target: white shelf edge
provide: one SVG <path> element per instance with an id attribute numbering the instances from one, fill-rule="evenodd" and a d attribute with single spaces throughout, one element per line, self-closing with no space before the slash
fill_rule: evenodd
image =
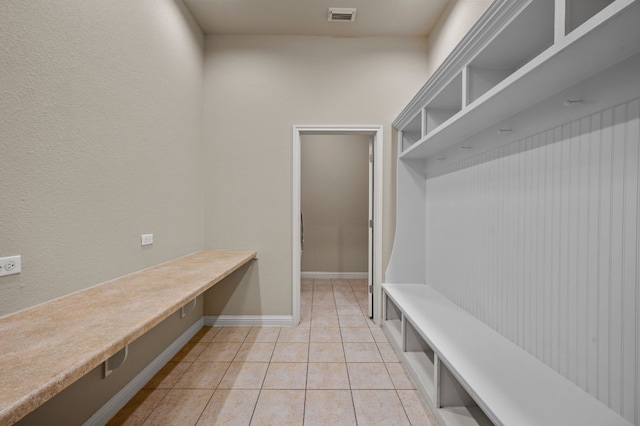
<path id="1" fill-rule="evenodd" d="M 478 20 L 471 28 L 450 54 L 397 117 L 392 124 L 394 128 L 399 129 L 405 126 L 411 119 L 416 110 L 422 108 L 429 101 L 439 93 L 441 87 L 445 86 L 450 80 L 456 76 L 477 53 L 482 46 L 499 32 L 503 25 L 532 0 L 494 0 Z"/>
<path id="2" fill-rule="evenodd" d="M 551 384 L 559 386 L 560 392 L 564 394 L 562 404 L 581 408 L 571 412 L 571 424 L 601 424 L 632 425 L 626 419 L 585 392 L 534 357 L 456 305 L 429 285 L 412 283 L 403 283 L 391 284 L 383 284 L 386 294 L 402 312 L 404 317 L 412 322 L 421 324 L 427 319 L 427 327 L 433 335 L 434 339 L 428 339 L 423 329 L 414 327 L 438 357 L 441 362 L 475 402 L 485 417 L 497 424 L 502 424 L 506 420 L 514 421 L 514 415 L 520 424 L 535 424 L 532 420 L 550 419 L 549 415 L 565 412 L 550 395 L 536 393 L 535 397 L 541 403 L 551 403 L 546 412 L 529 417 L 534 409 L 530 406 L 522 413 L 517 408 L 513 410 L 502 404 L 494 405 L 497 398 L 511 398 L 517 395 L 516 400 L 522 400 L 527 393 L 531 395 L 536 386 Z M 514 394 L 497 391 L 496 383 L 486 384 L 481 378 L 487 374 L 496 374 L 505 384 L 512 380 L 504 375 L 505 366 L 515 372 L 519 371 L 524 367 L 523 373 L 533 368 L 536 372 L 536 383 L 532 383 L 530 389 L 522 389 L 512 383 L 506 389 L 518 389 Z M 503 353 L 505 357 L 516 355 L 517 363 L 498 364 L 485 363 L 482 371 L 470 366 L 467 357 L 470 353 L 487 359 L 491 358 L 487 345 Z M 456 343 L 444 335 L 454 335 L 464 328 L 467 334 L 464 341 Z M 444 326 L 431 327 L 436 319 Z M 426 297 L 430 298 L 426 306 L 421 300 Z M 436 311 L 430 315 L 424 307 Z M 585 423 L 586 418 L 593 420 Z M 404 362 L 407 358 L 402 353 Z"/>
<path id="3" fill-rule="evenodd" d="M 406 149 L 399 155 L 399 159 L 426 159 L 488 128 L 518 112 L 522 111 L 587 78 L 639 52 L 640 48 L 640 31 L 634 30 L 640 20 L 640 8 L 637 0 L 617 0 L 563 38 L 546 49 L 470 104 L 463 107 L 460 111 Z M 527 97 L 526 85 L 532 81 L 531 73 L 543 74 L 537 79 L 550 81 L 544 74 L 555 77 L 560 74 L 559 69 L 567 69 L 567 64 L 558 64 L 558 55 L 586 48 L 594 31 L 619 31 L 614 25 L 607 26 L 608 21 L 627 12 L 632 13 L 631 17 L 625 18 L 633 26 L 631 30 L 636 32 L 635 37 L 626 38 L 622 37 L 625 48 L 609 49 L 602 60 L 590 62 L 589 66 L 568 64 L 572 67 L 571 72 L 564 72 L 566 77 L 561 81 L 556 80 L 552 86 L 539 85 L 544 89 L 536 90 L 535 97 Z M 464 123 L 473 120 L 483 123 L 466 129 Z M 492 109 L 496 110 L 489 114 L 484 111 Z M 522 101 L 513 102 L 514 98 Z"/>
<path id="4" fill-rule="evenodd" d="M 423 385 L 432 398 L 435 394 L 434 364 L 430 360 L 427 355 L 421 352 L 405 352 L 404 355 L 410 368 L 413 369 L 418 379 Z"/>
<path id="5" fill-rule="evenodd" d="M 493 426 L 493 424 L 486 416 L 479 407 L 468 407 L 458 406 L 456 407 L 444 407 L 439 409 L 439 414 L 441 415 L 448 426 Z M 479 422 L 477 418 L 481 419 Z"/>

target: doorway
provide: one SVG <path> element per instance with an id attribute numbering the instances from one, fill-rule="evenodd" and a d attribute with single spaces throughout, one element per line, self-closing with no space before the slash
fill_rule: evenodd
<path id="1" fill-rule="evenodd" d="M 292 241 L 293 253 L 292 262 L 293 266 L 292 271 L 293 295 L 292 299 L 293 324 L 297 325 L 300 320 L 300 283 L 302 252 L 301 180 L 302 174 L 301 165 L 302 135 L 366 135 L 371 139 L 370 147 L 369 188 L 370 192 L 369 215 L 371 220 L 369 224 L 369 237 L 370 245 L 368 249 L 369 313 L 373 318 L 374 322 L 379 323 L 381 308 L 381 286 L 382 270 L 381 266 L 382 200 L 382 126 L 293 126 L 293 218 Z"/>

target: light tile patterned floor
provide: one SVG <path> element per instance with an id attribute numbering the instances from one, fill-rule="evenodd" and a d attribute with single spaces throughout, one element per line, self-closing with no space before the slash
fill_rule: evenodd
<path id="1" fill-rule="evenodd" d="M 297 328 L 249 327 L 204 328 L 110 421 L 110 425 L 417 425 L 431 426 L 436 424 L 421 396 L 381 329 L 366 316 L 367 302 L 366 280 L 303 279 L 301 293 L 301 324 Z"/>

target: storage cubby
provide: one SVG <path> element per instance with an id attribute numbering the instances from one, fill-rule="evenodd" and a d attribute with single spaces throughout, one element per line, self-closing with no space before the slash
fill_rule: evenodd
<path id="1" fill-rule="evenodd" d="M 405 326 L 405 357 L 417 380 L 418 385 L 422 387 L 422 391 L 427 393 L 432 399 L 435 396 L 434 373 L 434 359 L 435 355 L 433 350 L 419 333 L 414 325 L 410 321 L 406 321 Z"/>
<path id="2" fill-rule="evenodd" d="M 433 131 L 462 109 L 462 73 L 459 73 L 432 99 L 428 103 L 425 110 L 426 118 L 426 133 L 427 135 Z"/>
<path id="3" fill-rule="evenodd" d="M 536 357 L 449 299 L 427 283 L 431 279 L 423 268 L 432 248 L 425 239 L 425 225 L 429 219 L 429 205 L 434 199 L 426 188 L 440 176 L 490 160 L 499 148 L 515 141 L 526 141 L 545 131 L 638 97 L 638 68 L 640 61 L 640 0 L 494 0 L 477 22 L 394 121 L 396 130 L 412 129 L 420 138 L 406 147 L 398 158 L 397 199 L 398 227 L 384 283 L 386 313 L 383 327 L 440 425 L 537 425 L 558 424 L 573 426 L 589 424 L 631 426 L 629 414 L 609 408 Z"/>
<path id="4" fill-rule="evenodd" d="M 529 425 L 552 425 L 580 426 L 587 425 L 632 426 L 629 422 L 517 345 L 473 316 L 427 284 L 415 283 L 384 283 L 383 288 L 384 293 L 383 314 L 383 328 L 440 426 Z M 398 341 L 398 329 L 401 337 Z"/>
<path id="5" fill-rule="evenodd" d="M 395 340 L 396 347 L 401 348 L 402 336 L 402 313 L 400 310 L 389 297 L 385 296 L 384 299 L 384 324 L 392 338 Z"/>
<path id="6" fill-rule="evenodd" d="M 445 421 L 447 425 L 456 426 L 461 425 L 470 426 L 474 425 L 490 426 L 494 424 L 491 421 L 446 366 L 446 365 L 436 358 L 437 383 L 438 391 L 436 402 L 441 416 Z"/>
<path id="7" fill-rule="evenodd" d="M 422 116 L 422 111 L 419 111 L 409 123 L 401 130 L 402 134 L 402 151 L 407 149 L 421 139 L 423 135 L 422 126 L 423 119 Z"/>
<path id="8" fill-rule="evenodd" d="M 640 0 L 494 0 L 475 25 L 415 96 L 394 122 L 393 126 L 401 132 L 405 126 L 414 137 L 408 138 L 399 157 L 403 160 L 425 160 L 444 158 L 454 150 L 456 162 L 499 147 L 504 137 L 479 146 L 472 139 L 513 116 L 537 105 L 618 63 L 640 52 L 640 33 L 637 29 L 640 21 Z M 427 174 L 437 173 L 445 163 L 427 162 Z M 456 147 L 470 147 L 463 155 Z M 560 102 L 559 113 L 564 106 Z"/>
<path id="9" fill-rule="evenodd" d="M 467 83 L 468 90 L 466 103 L 471 104 L 506 78 L 538 55 L 554 43 L 554 0 L 536 0 L 530 2 L 497 36 L 492 39 L 484 49 L 469 63 L 467 71 L 468 78 Z"/>
<path id="10" fill-rule="evenodd" d="M 566 0 L 565 5 L 565 34 L 568 34 L 574 30 L 601 11 L 616 0 Z"/>

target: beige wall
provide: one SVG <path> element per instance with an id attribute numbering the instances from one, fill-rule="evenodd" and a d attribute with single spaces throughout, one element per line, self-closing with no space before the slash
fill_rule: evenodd
<path id="1" fill-rule="evenodd" d="M 448 4 L 429 36 L 428 55 L 430 75 L 436 70 L 466 34 L 473 25 L 492 2 L 492 0 L 452 0 Z"/>
<path id="2" fill-rule="evenodd" d="M 0 278 L 0 315 L 4 315 L 203 248 L 202 103 L 203 36 L 178 0 L 126 0 L 94 1 L 4 0 L 0 2 L 0 181 L 0 256 L 22 254 L 22 274 Z M 105 380 L 98 367 L 24 419 L 20 424 L 81 424 L 202 315 L 202 307 L 180 321 L 177 313 L 132 344 L 127 362 Z M 155 245 L 144 249 L 139 246 L 141 233 L 154 233 Z"/>
<path id="3" fill-rule="evenodd" d="M 304 217 L 304 249 L 302 253 L 301 271 L 306 272 L 368 272 L 369 162 L 369 151 L 370 135 L 301 135 L 301 207 Z"/>
<path id="4" fill-rule="evenodd" d="M 0 199 L 0 256 L 22 255 L 22 274 L 0 278 L 0 315 L 7 314 L 203 248 L 202 107 L 202 53 L 203 37 L 178 0 L 51 1 L 47 0 L 4 0 L 0 2 Z M 155 244 L 147 248 L 140 248 L 141 233 L 155 233 Z"/>
<path id="5" fill-rule="evenodd" d="M 237 283 L 237 296 L 232 292 L 223 310 L 206 305 L 205 314 L 281 315 L 291 314 L 292 287 L 292 125 L 300 124 L 382 124 L 384 128 L 384 168 L 387 175 L 391 166 L 391 122 L 427 79 L 427 40 L 423 38 L 352 38 L 261 36 L 207 36 L 205 43 L 204 127 L 206 192 L 205 199 L 205 247 L 253 248 L 257 250 L 259 259 L 244 279 Z M 391 247 L 393 227 L 384 222 L 384 257 L 388 256 Z M 385 212 L 395 208 L 388 202 L 392 184 L 388 180 L 384 186 Z"/>

